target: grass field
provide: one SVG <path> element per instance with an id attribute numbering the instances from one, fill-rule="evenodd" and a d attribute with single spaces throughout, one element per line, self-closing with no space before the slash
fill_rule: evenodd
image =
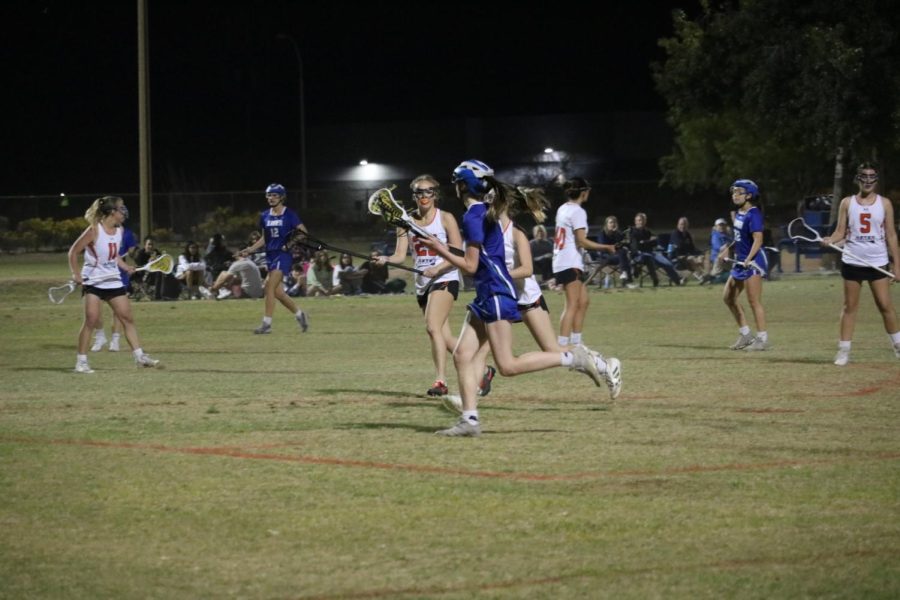
<path id="1" fill-rule="evenodd" d="M 136 370 L 128 352 L 91 355 L 95 375 L 73 375 L 75 338 L 82 316 L 77 295 L 58 307 L 48 303 L 45 289 L 66 279 L 65 257 L 57 256 L 0 256 L 0 598 L 779 598 L 900 598 L 900 364 L 891 351 L 870 296 L 864 299 L 849 367 L 832 366 L 841 298 L 840 279 L 816 275 L 787 277 L 764 288 L 772 351 L 754 354 L 728 351 L 737 334 L 716 286 L 593 292 L 585 342 L 623 360 L 624 392 L 615 404 L 586 377 L 558 369 L 511 379 L 499 378 L 481 407 L 484 434 L 478 439 L 443 439 L 432 434 L 456 420 L 423 395 L 432 380 L 430 353 L 413 296 L 300 300 L 311 316 L 310 332 L 302 335 L 286 310 L 276 312 L 273 335 L 251 335 L 262 314 L 261 301 L 136 302 L 134 314 L 147 351 L 164 361 L 166 370 Z M 521 352 L 534 347 L 523 325 L 515 328 L 517 347 Z M 457 331 L 469 293 L 463 293 L 451 321 Z M 551 292 L 547 298 L 555 320 L 563 298 Z M 900 285 L 893 286 L 894 303 L 900 307 Z"/>

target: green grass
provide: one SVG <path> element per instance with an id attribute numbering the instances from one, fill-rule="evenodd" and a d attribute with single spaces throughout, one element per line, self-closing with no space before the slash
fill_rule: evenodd
<path id="1" fill-rule="evenodd" d="M 737 334 L 716 287 L 667 288 L 593 293 L 585 335 L 587 343 L 622 360 L 626 387 L 614 404 L 584 376 L 558 369 L 511 379 L 499 378 L 481 408 L 484 432 L 480 439 L 441 439 L 431 433 L 455 420 L 424 395 L 433 375 L 423 324 L 413 296 L 299 300 L 311 316 L 310 332 L 302 336 L 288 313 L 279 307 L 270 336 L 253 336 L 263 309 L 260 301 L 135 303 L 136 320 L 147 351 L 166 362 L 166 370 L 135 370 L 128 352 L 91 355 L 92 377 L 71 373 L 81 312 L 76 295 L 57 307 L 46 301 L 46 289 L 67 276 L 64 255 L 0 257 L 0 598 L 453 598 L 774 598 L 897 598 L 900 591 L 900 364 L 892 355 L 870 296 L 864 298 L 849 367 L 832 366 L 841 297 L 839 278 L 787 277 L 765 287 L 772 351 L 753 354 L 726 350 Z M 514 328 L 519 352 L 534 347 L 524 327 Z M 470 294 L 463 293 L 452 317 L 455 332 Z M 563 299 L 552 293 L 547 298 L 555 319 Z M 894 303 L 900 307 L 900 286 L 893 286 Z"/>

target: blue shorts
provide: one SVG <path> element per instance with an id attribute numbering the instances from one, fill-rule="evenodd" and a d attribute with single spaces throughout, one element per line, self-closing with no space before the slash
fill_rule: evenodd
<path id="1" fill-rule="evenodd" d="M 521 318 L 516 299 L 510 297 L 505 295 L 493 295 L 484 297 L 477 297 L 473 303 L 469 304 L 467 308 L 472 312 L 474 316 L 484 323 L 490 323 L 502 320 L 514 322 L 520 322 Z"/>
<path id="2" fill-rule="evenodd" d="M 731 277 L 737 281 L 744 281 L 755 275 L 760 275 L 764 278 L 767 278 L 768 268 L 767 260 L 763 252 L 758 252 L 752 261 L 759 269 L 752 266 L 748 268 L 739 265 L 735 265 L 730 272 Z"/>
<path id="3" fill-rule="evenodd" d="M 267 269 L 270 272 L 277 270 L 281 271 L 283 273 L 290 273 L 292 266 L 292 253 L 279 251 L 266 251 Z"/>

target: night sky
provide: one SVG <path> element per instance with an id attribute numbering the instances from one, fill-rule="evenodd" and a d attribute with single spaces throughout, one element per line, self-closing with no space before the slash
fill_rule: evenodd
<path id="1" fill-rule="evenodd" d="M 280 32 L 294 37 L 303 56 L 307 128 L 332 123 L 589 112 L 664 108 L 651 82 L 649 63 L 662 57 L 656 39 L 671 34 L 671 9 L 677 6 L 696 12 L 696 2 L 651 2 L 597 3 L 594 9 L 576 11 L 567 3 L 369 2 L 230 2 L 149 0 L 153 150 L 154 169 L 183 169 L 215 188 L 215 170 L 238 173 L 247 168 L 247 187 L 259 183 L 258 165 L 296 151 L 299 126 L 297 61 L 291 45 L 275 38 Z M 136 1 L 47 1 L 3 2 L 2 80 L 4 92 L 4 156 L 0 195 L 132 191 L 138 187 L 137 146 Z"/>

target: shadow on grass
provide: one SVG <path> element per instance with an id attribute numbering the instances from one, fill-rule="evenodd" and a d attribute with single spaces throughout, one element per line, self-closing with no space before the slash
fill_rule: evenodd
<path id="1" fill-rule="evenodd" d="M 420 399 L 421 397 L 417 394 L 409 392 L 400 392 L 393 390 L 354 389 L 340 388 L 322 388 L 314 391 L 324 395 L 332 395 L 345 393 L 350 394 L 370 395 L 379 396 L 385 396 L 395 398 L 411 398 Z M 411 404 L 405 403 L 394 403 L 401 406 L 408 406 Z M 422 404 L 427 405 L 431 406 L 431 404 Z"/>
<path id="2" fill-rule="evenodd" d="M 405 430 L 409 430 L 422 433 L 432 433 L 441 427 L 435 426 L 431 426 L 417 425 L 405 423 L 383 423 L 372 422 L 368 423 L 348 423 L 336 425 L 334 429 L 357 430 L 399 429 Z"/>

